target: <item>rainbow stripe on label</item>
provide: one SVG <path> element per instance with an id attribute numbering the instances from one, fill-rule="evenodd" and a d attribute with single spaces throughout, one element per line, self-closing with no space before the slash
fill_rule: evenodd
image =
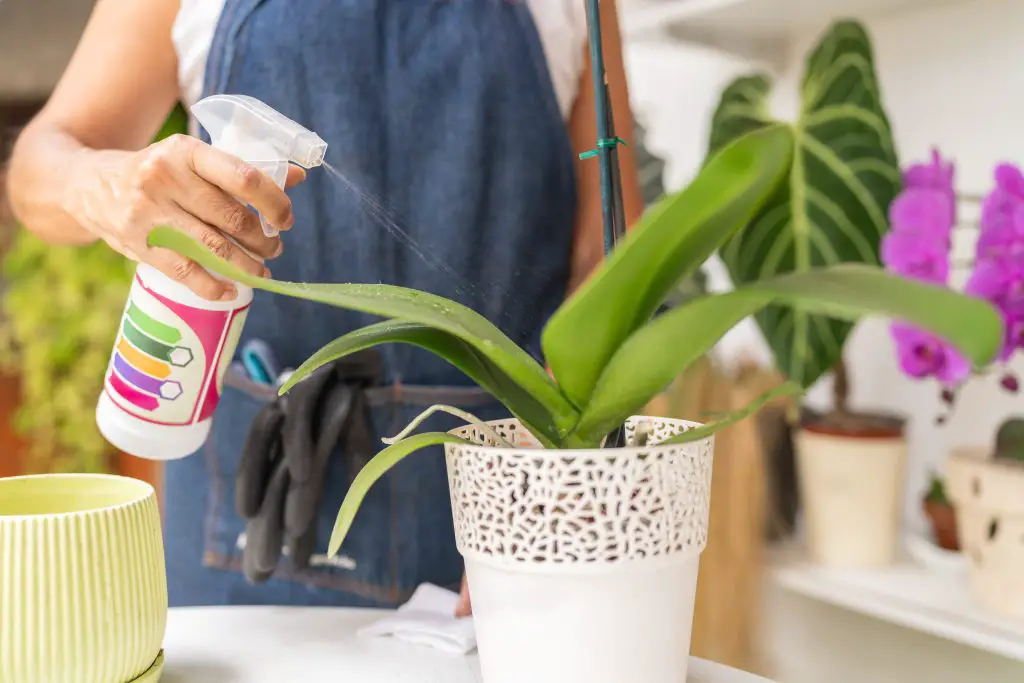
<path id="1" fill-rule="evenodd" d="M 174 401 L 182 395 L 183 389 L 179 382 L 170 379 L 173 367 L 185 367 L 193 361 L 194 356 L 189 348 L 177 344 L 183 339 L 180 330 L 154 319 L 139 308 L 134 302 L 130 302 L 122 323 L 121 332 L 114 354 L 109 381 L 110 387 L 123 399 L 137 408 L 150 412 L 160 407 L 159 399 Z"/>

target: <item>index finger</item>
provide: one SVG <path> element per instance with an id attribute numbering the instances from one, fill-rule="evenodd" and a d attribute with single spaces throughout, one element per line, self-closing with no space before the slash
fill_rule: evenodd
<path id="1" fill-rule="evenodd" d="M 250 205 L 267 220 L 270 225 L 279 230 L 290 230 L 293 221 L 291 201 L 283 189 L 279 188 L 269 176 L 234 156 L 205 144 L 194 145 L 190 160 L 191 168 L 198 175 L 216 185 L 229 194 Z"/>

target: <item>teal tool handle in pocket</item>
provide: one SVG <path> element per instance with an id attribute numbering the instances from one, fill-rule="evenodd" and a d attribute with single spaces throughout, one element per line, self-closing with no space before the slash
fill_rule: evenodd
<path id="1" fill-rule="evenodd" d="M 262 384 L 275 385 L 279 374 L 273 354 L 268 345 L 260 340 L 251 340 L 243 346 L 241 353 L 241 362 L 246 372 L 251 379 Z"/>

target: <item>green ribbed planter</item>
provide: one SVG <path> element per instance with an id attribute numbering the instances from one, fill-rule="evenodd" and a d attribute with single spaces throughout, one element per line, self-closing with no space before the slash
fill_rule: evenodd
<path id="1" fill-rule="evenodd" d="M 159 511 L 154 489 L 145 482 L 119 476 L 57 474 L 0 479 L 0 683 L 127 683 L 139 680 L 155 683 L 162 668 L 161 648 L 167 619 L 167 589 Z"/>

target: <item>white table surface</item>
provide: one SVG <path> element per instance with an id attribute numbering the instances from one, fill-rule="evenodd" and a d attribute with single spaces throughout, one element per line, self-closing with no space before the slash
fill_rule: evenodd
<path id="1" fill-rule="evenodd" d="M 174 608 L 170 611 L 165 646 L 166 664 L 161 683 L 337 683 L 347 681 L 362 683 L 482 683 L 476 656 L 456 656 L 386 638 L 356 638 L 357 628 L 386 613 L 370 610 L 321 608 L 259 607 Z M 765 679 L 692 657 L 688 683 L 770 683 Z"/>

